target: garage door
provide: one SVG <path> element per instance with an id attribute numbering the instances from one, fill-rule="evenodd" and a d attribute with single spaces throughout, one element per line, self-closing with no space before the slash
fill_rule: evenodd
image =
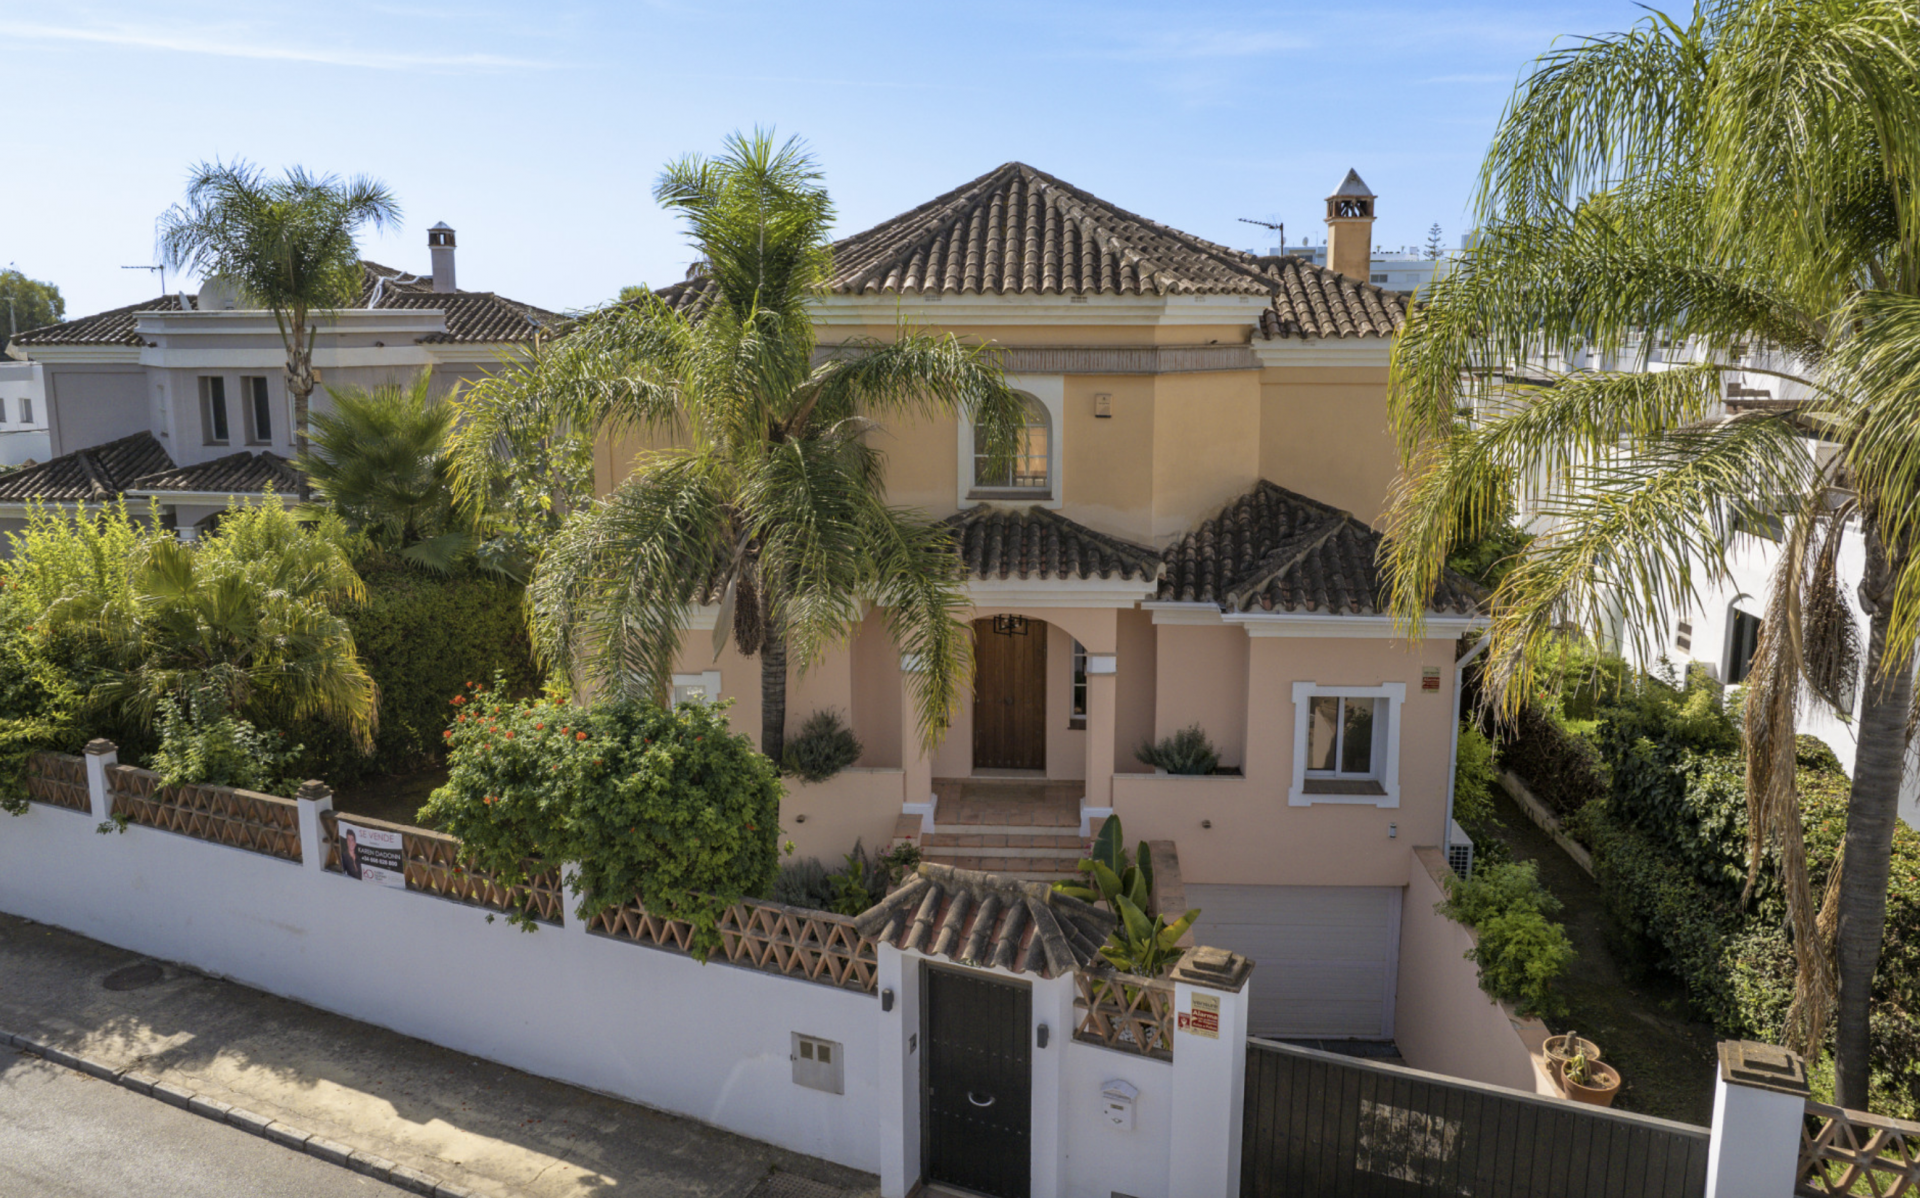
<path id="1" fill-rule="evenodd" d="M 1194 929 L 1194 942 L 1242 953 L 1254 961 L 1249 1030 L 1254 1035 L 1281 1038 L 1384 1039 L 1392 1037 L 1393 992 L 1397 967 L 1401 891 L 1397 888 L 1347 887 L 1302 887 L 1188 884 L 1187 904 L 1203 911 Z"/>

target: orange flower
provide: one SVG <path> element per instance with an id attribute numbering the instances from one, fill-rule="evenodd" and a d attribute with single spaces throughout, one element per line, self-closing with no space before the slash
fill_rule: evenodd
<path id="1" fill-rule="evenodd" d="M 587 734 L 583 731 L 575 734 L 576 741 L 583 741 L 587 738 Z"/>
<path id="2" fill-rule="evenodd" d="M 536 723 L 536 731 L 544 730 L 544 723 Z"/>
<path id="3" fill-rule="evenodd" d="M 515 734 L 512 730 L 508 730 L 505 735 L 508 740 L 514 738 Z"/>

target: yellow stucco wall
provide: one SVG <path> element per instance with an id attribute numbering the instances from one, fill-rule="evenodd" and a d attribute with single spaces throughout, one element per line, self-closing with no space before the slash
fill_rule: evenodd
<path id="1" fill-rule="evenodd" d="M 1261 372 L 1260 469 L 1267 480 L 1350 512 L 1363 521 L 1377 525 L 1398 466 L 1397 452 L 1388 426 L 1387 371 L 1381 368 L 1313 368 L 1268 369 Z"/>

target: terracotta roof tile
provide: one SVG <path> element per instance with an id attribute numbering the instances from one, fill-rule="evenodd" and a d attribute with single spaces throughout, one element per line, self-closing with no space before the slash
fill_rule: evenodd
<path id="1" fill-rule="evenodd" d="M 110 502 L 135 478 L 174 467 L 168 452 L 150 432 L 143 432 L 72 452 L 0 477 L 0 502 L 24 502 L 35 499 L 51 502 Z"/>
<path id="2" fill-rule="evenodd" d="M 1020 511 L 979 506 L 948 518 L 945 522 L 955 530 L 958 551 L 969 576 L 976 579 L 1103 579 L 1153 581 L 1161 571 L 1159 556 L 1151 549 L 1098 533 L 1051 510 L 1035 506 Z"/>
<path id="3" fill-rule="evenodd" d="M 1353 337 L 1391 337 L 1405 323 L 1408 299 L 1403 293 L 1389 291 L 1369 283 L 1361 283 L 1290 254 L 1252 259 L 1261 273 L 1273 282 L 1275 293 L 1273 304 L 1261 314 L 1259 328 L 1263 339 L 1298 337 L 1338 338 Z"/>
<path id="4" fill-rule="evenodd" d="M 1096 952 L 1114 927 L 1114 916 L 1092 905 L 1057 892 L 1045 883 L 1016 881 L 995 875 L 924 862 L 904 885 L 855 919 L 855 929 L 864 937 L 967 965 L 992 967 L 1051 979 L 1082 968 L 1104 973 L 1112 969 Z"/>
<path id="5" fill-rule="evenodd" d="M 428 334 L 418 340 L 428 343 L 505 343 L 531 340 L 537 331 L 557 326 L 561 316 L 487 292 L 433 292 L 430 277 L 416 276 L 363 259 L 363 281 L 359 306 L 379 309 L 444 310 L 447 332 Z M 11 341 L 14 346 L 105 344 L 141 345 L 134 325 L 140 313 L 181 311 L 183 297 L 174 294 L 20 334 Z M 194 297 L 185 297 L 186 310 L 194 310 Z"/>
<path id="6" fill-rule="evenodd" d="M 1377 563 L 1383 536 L 1350 515 L 1263 480 L 1252 491 L 1236 500 L 1165 551 L 1166 570 L 1156 599 L 1163 602 L 1211 602 L 1227 612 L 1304 612 L 1339 615 L 1378 615 L 1386 609 L 1386 586 Z M 1486 595 L 1475 583 L 1447 570 L 1429 606 L 1435 613 L 1478 614 Z"/>
<path id="7" fill-rule="evenodd" d="M 125 486 L 128 491 L 138 493 L 197 492 L 201 493 L 258 494 L 270 489 L 284 495 L 297 493 L 301 476 L 286 459 L 270 452 L 241 451 L 191 466 L 167 469 L 136 478 Z"/>

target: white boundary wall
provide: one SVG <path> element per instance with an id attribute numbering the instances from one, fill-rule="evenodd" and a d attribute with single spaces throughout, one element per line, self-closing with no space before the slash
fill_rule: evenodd
<path id="1" fill-rule="evenodd" d="M 879 1085 L 880 1013 L 876 996 L 713 961 L 705 966 L 678 954 L 583 932 L 576 923 L 527 934 L 480 909 L 416 891 L 388 889 L 264 855 L 137 825 L 120 834 L 99 835 L 93 815 L 34 803 L 22 817 L 0 815 L 0 909 L 153 957 L 181 962 L 267 991 L 517 1068 L 688 1116 L 776 1145 L 867 1171 L 880 1172 L 882 1105 Z M 793 1084 L 790 1057 L 793 1031 L 843 1044 L 845 1093 L 837 1096 Z"/>

